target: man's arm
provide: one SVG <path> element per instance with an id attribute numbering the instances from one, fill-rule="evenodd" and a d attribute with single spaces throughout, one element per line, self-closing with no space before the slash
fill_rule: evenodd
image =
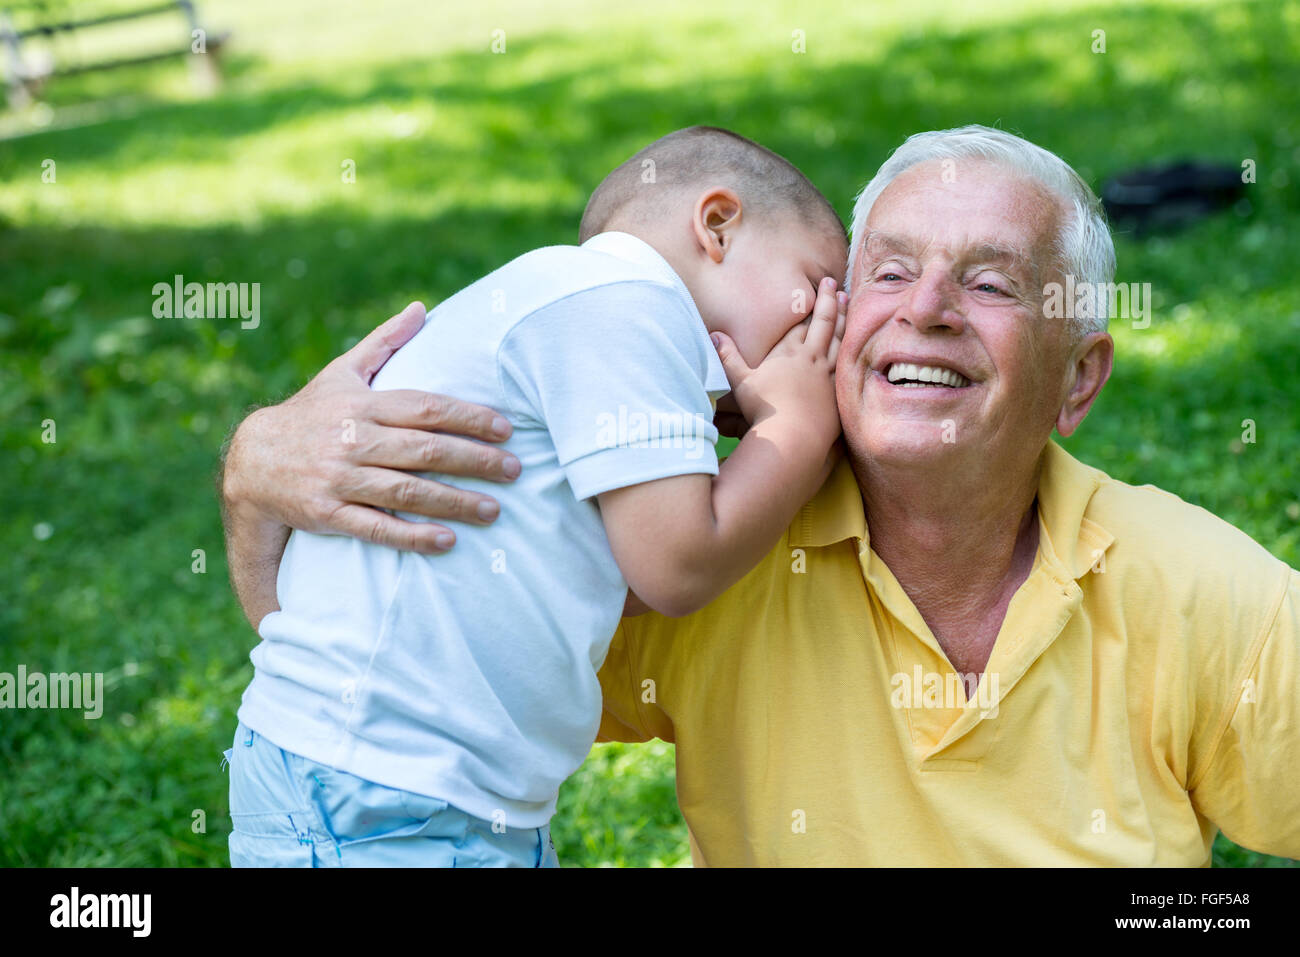
<path id="1" fill-rule="evenodd" d="M 265 518 L 254 508 L 242 503 L 238 504 L 226 491 L 229 455 L 238 433 L 231 437 L 223 451 L 220 480 L 222 514 L 228 565 L 232 587 L 248 621 L 256 631 L 264 616 L 279 609 L 276 587 L 279 566 L 291 529 L 272 519 Z"/>
<path id="2" fill-rule="evenodd" d="M 246 615 L 255 628 L 265 614 L 278 609 L 275 588 L 278 566 L 290 528 L 347 535 L 386 546 L 426 553 L 444 552 L 454 544 L 454 532 L 440 524 L 408 522 L 379 510 L 392 509 L 479 525 L 489 524 L 500 511 L 496 499 L 411 475 L 408 471 L 427 471 L 507 482 L 518 476 L 521 465 L 513 455 L 485 443 L 502 441 L 510 435 L 510 424 L 493 410 L 442 396 L 410 390 L 371 391 L 369 383 L 392 354 L 422 327 L 426 309 L 414 302 L 331 363 L 298 393 L 279 405 L 258 410 L 244 420 L 230 439 L 219 481 L 231 581 Z"/>
<path id="3" fill-rule="evenodd" d="M 1205 773 L 1191 783 L 1189 794 L 1196 808 L 1234 842 L 1258 852 L 1300 860 L 1300 788 L 1297 784 L 1297 768 L 1300 764 L 1300 642 L 1300 571 L 1291 570 L 1287 588 L 1246 675 L 1238 677 L 1232 714 L 1216 743 Z"/>

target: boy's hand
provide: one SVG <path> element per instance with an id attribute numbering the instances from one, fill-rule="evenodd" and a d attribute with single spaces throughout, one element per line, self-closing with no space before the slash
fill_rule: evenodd
<path id="1" fill-rule="evenodd" d="M 820 286 L 812 315 L 788 332 L 755 369 L 747 366 L 728 336 L 713 335 L 739 409 L 752 427 L 713 477 L 703 473 L 674 476 L 600 493 L 597 499 L 613 553 L 634 595 L 645 605 L 667 616 L 685 615 L 699 609 L 740 578 L 772 548 L 799 509 L 825 481 L 837 459 L 839 427 L 833 377 L 843 305 L 836 296 L 835 281 L 827 278 Z M 640 606 L 629 597 L 624 614 L 636 613 Z"/>
<path id="2" fill-rule="evenodd" d="M 712 337 L 732 388 L 732 395 L 745 420 L 752 426 L 774 417 L 789 418 L 810 436 L 822 439 L 828 447 L 840 432 L 833 377 L 836 357 L 845 323 L 846 295 L 836 293 L 836 281 L 829 277 L 822 280 L 812 314 L 790 330 L 755 368 L 750 368 L 740 355 L 731 339 L 723 333 L 713 333 Z"/>

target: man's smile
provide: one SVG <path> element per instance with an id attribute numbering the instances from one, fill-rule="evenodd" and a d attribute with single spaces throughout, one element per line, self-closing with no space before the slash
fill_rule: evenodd
<path id="1" fill-rule="evenodd" d="M 966 377 L 952 369 L 938 365 L 919 365 L 901 362 L 896 362 L 889 365 L 886 371 L 886 377 L 891 384 L 920 387 L 935 386 L 954 388 L 963 388 L 971 383 Z"/>
<path id="2" fill-rule="evenodd" d="M 875 362 L 870 369 L 870 376 L 890 392 L 901 394 L 906 389 L 910 398 L 955 398 L 974 385 L 971 374 L 962 364 L 945 357 L 895 353 L 885 355 Z"/>

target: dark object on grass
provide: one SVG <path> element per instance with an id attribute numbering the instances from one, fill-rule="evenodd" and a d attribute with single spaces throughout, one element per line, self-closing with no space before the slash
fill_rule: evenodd
<path id="1" fill-rule="evenodd" d="M 1112 176 L 1102 186 L 1102 201 L 1111 223 L 1119 228 L 1131 227 L 1140 235 L 1148 232 L 1181 228 L 1236 202 L 1243 197 L 1245 189 L 1240 168 L 1217 163 L 1182 161 L 1171 164 L 1141 168 Z"/>

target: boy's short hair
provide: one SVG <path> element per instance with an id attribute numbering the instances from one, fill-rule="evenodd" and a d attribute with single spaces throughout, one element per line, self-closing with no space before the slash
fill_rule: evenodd
<path id="1" fill-rule="evenodd" d="M 711 126 L 693 126 L 670 133 L 648 145 L 610 172 L 590 196 L 580 226 L 580 242 L 620 225 L 656 221 L 684 191 L 724 185 L 736 191 L 746 210 L 762 215 L 787 212 L 800 216 L 805 223 L 823 225 L 845 235 L 844 225 L 830 203 L 797 167 L 776 153 L 734 132 Z"/>

